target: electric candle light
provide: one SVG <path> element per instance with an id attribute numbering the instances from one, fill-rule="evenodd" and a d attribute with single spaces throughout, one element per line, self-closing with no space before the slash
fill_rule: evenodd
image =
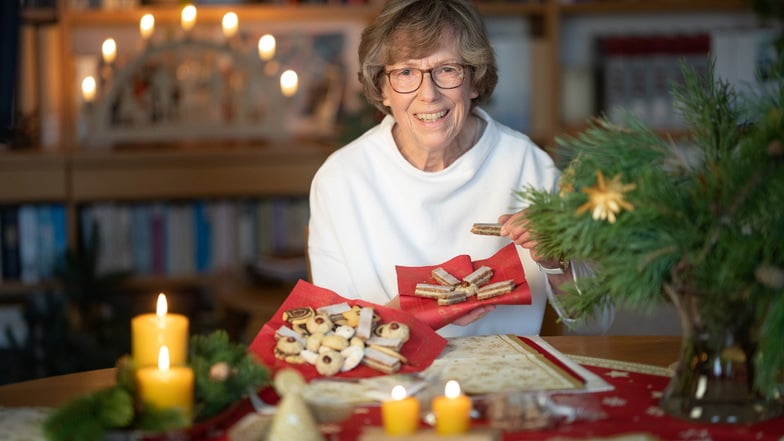
<path id="1" fill-rule="evenodd" d="M 275 53 L 276 46 L 276 42 L 275 37 L 269 34 L 266 34 L 259 38 L 258 45 L 258 49 L 260 58 L 264 61 L 268 61 L 274 57 Z"/>
<path id="2" fill-rule="evenodd" d="M 136 316 L 132 320 L 132 356 L 137 366 L 156 366 L 159 350 L 161 346 L 167 345 L 171 363 L 175 365 L 186 365 L 187 355 L 188 331 L 189 323 L 188 318 L 179 314 L 169 314 L 165 295 L 161 293 L 158 297 L 155 315 L 151 313 Z"/>
<path id="3" fill-rule="evenodd" d="M 155 24 L 155 20 L 153 15 L 148 13 L 143 16 L 140 20 L 139 29 L 140 27 L 140 33 L 143 40 L 148 40 L 152 35 L 154 31 Z"/>
<path id="4" fill-rule="evenodd" d="M 226 38 L 230 38 L 234 36 L 237 32 L 238 28 L 238 17 L 236 13 L 232 12 L 227 12 L 222 19 L 222 26 L 223 32 Z"/>
<path id="5" fill-rule="evenodd" d="M 82 81 L 81 86 L 83 100 L 87 103 L 91 103 L 94 99 L 96 95 L 96 79 L 92 76 L 86 76 Z"/>
<path id="6" fill-rule="evenodd" d="M 391 400 L 384 401 L 382 404 L 382 416 L 383 426 L 386 433 L 392 435 L 404 435 L 411 434 L 417 431 L 419 424 L 419 414 L 420 408 L 419 401 L 413 396 L 407 396 L 405 388 L 401 385 L 397 385 L 392 389 L 391 396 Z"/>
<path id="7" fill-rule="evenodd" d="M 115 40 L 112 38 L 107 38 L 102 44 L 101 50 L 103 59 L 106 64 L 112 64 L 116 58 L 116 54 L 117 48 Z"/>
<path id="8" fill-rule="evenodd" d="M 170 366 L 169 353 L 167 346 L 162 346 L 159 351 L 157 367 L 145 367 L 137 370 L 137 376 L 140 398 L 143 403 L 155 406 L 160 409 L 177 409 L 182 411 L 188 421 L 192 420 L 193 408 L 194 384 L 194 372 L 187 366 Z"/>
<path id="9" fill-rule="evenodd" d="M 285 70 L 281 75 L 280 80 L 281 90 L 284 96 L 289 97 L 293 96 L 297 92 L 298 82 L 298 78 L 296 72 L 292 70 Z"/>
<path id="10" fill-rule="evenodd" d="M 195 25 L 197 13 L 196 7 L 192 5 L 187 5 L 182 9 L 181 14 L 181 25 L 183 29 L 187 32 L 191 30 Z"/>
<path id="11" fill-rule="evenodd" d="M 471 402 L 470 398 L 461 393 L 460 386 L 457 381 L 451 380 L 446 383 L 444 396 L 435 397 L 432 403 L 432 407 L 436 422 L 435 427 L 437 433 L 441 435 L 452 435 L 464 433 L 468 430 L 470 422 Z"/>

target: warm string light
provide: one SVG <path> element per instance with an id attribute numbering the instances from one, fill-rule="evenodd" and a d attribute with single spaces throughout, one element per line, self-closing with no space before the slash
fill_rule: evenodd
<path id="1" fill-rule="evenodd" d="M 280 81 L 281 90 L 284 96 L 289 97 L 293 96 L 297 92 L 298 84 L 298 77 L 295 71 L 289 69 L 285 71 L 281 74 Z"/>
<path id="2" fill-rule="evenodd" d="M 141 36 L 143 40 L 149 40 L 154 32 L 155 24 L 155 20 L 153 15 L 148 13 L 141 17 L 139 27 Z"/>
<path id="3" fill-rule="evenodd" d="M 225 38 L 232 38 L 237 33 L 238 29 L 238 17 L 236 13 L 232 12 L 227 12 L 222 19 L 222 27 Z"/>
<path id="4" fill-rule="evenodd" d="M 280 63 L 275 60 L 277 40 L 270 34 L 265 34 L 258 39 L 258 56 L 264 63 L 263 69 L 266 75 L 273 77 L 280 73 Z M 101 49 L 103 64 L 100 74 L 100 81 L 101 87 L 113 79 L 113 72 L 116 68 L 117 52 L 117 43 L 114 38 L 106 38 L 102 44 Z M 279 87 L 282 95 L 287 98 L 293 97 L 298 92 L 298 75 L 294 70 L 288 69 L 279 76 Z M 185 40 L 190 39 L 191 32 L 195 27 L 197 15 L 197 9 L 193 4 L 187 4 L 181 9 L 180 18 Z M 146 13 L 139 19 L 139 30 L 142 41 L 142 48 L 148 47 L 155 31 L 155 17 L 151 13 Z M 234 43 L 240 43 L 232 39 L 239 33 L 239 18 L 236 13 L 231 11 L 224 14 L 221 23 L 224 37 Z M 98 84 L 95 78 L 89 78 L 85 77 L 82 81 L 82 97 L 86 103 L 92 103 L 97 97 Z M 164 319 L 159 317 L 158 322 L 163 323 Z"/>
<path id="5" fill-rule="evenodd" d="M 276 48 L 276 42 L 275 37 L 269 34 L 266 34 L 259 38 L 258 45 L 258 49 L 260 58 L 264 61 L 269 61 L 274 57 Z"/>
<path id="6" fill-rule="evenodd" d="M 82 95 L 85 102 L 90 103 L 95 99 L 97 87 L 96 81 L 93 76 L 86 76 L 82 81 L 81 85 Z"/>
<path id="7" fill-rule="evenodd" d="M 111 64 L 115 61 L 117 53 L 117 46 L 115 40 L 112 38 L 107 38 L 102 44 L 101 49 L 103 61 L 107 64 Z"/>
<path id="8" fill-rule="evenodd" d="M 181 25 L 184 31 L 189 32 L 195 25 L 197 15 L 197 11 L 195 6 L 191 5 L 186 5 L 181 12 Z"/>

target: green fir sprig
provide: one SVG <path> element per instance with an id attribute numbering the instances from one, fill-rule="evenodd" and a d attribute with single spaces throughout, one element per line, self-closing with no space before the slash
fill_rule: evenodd
<path id="1" fill-rule="evenodd" d="M 248 352 L 245 345 L 231 342 L 227 333 L 221 330 L 206 336 L 195 335 L 191 338 L 190 349 L 190 364 L 195 376 L 195 405 L 194 412 L 196 420 L 205 420 L 215 415 L 248 394 L 249 390 L 256 391 L 269 382 L 269 371 L 253 354 Z"/>
<path id="2" fill-rule="evenodd" d="M 526 215 L 542 254 L 553 257 L 564 255 L 593 264 L 596 277 L 581 279 L 576 287 L 567 290 L 563 306 L 574 316 L 587 316 L 605 301 L 644 310 L 673 299 L 672 293 L 688 291 L 708 299 L 701 303 L 699 318 L 704 326 L 721 326 L 745 320 L 760 323 L 759 342 L 755 356 L 758 366 L 757 387 L 767 391 L 783 378 L 784 356 L 779 348 L 784 331 L 784 134 L 784 61 L 780 60 L 774 76 L 762 91 L 741 93 L 722 79 L 715 79 L 712 62 L 704 76 L 683 66 L 684 83 L 673 86 L 673 98 L 688 127 L 688 139 L 678 142 L 659 136 L 633 115 L 627 113 L 619 124 L 602 117 L 594 120 L 584 133 L 557 139 L 556 155 L 564 172 L 558 195 L 531 188 L 522 189 L 518 195 L 530 204 Z"/>

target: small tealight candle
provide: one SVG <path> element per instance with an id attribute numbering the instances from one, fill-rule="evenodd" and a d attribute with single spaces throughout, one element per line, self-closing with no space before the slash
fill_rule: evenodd
<path id="1" fill-rule="evenodd" d="M 191 368 L 184 366 L 170 366 L 168 347 L 162 346 L 159 352 L 157 367 L 145 367 L 137 370 L 137 376 L 140 398 L 143 403 L 152 405 L 159 409 L 176 409 L 182 411 L 188 421 L 192 420 L 193 410 L 194 384 L 194 374 Z"/>
<path id="2" fill-rule="evenodd" d="M 181 25 L 184 31 L 189 32 L 195 25 L 197 15 L 197 11 L 195 6 L 189 4 L 184 7 L 181 12 Z"/>
<path id="3" fill-rule="evenodd" d="M 457 381 L 451 380 L 446 383 L 444 395 L 433 398 L 432 407 L 435 418 L 435 426 L 436 432 L 440 435 L 454 435 L 463 433 L 468 430 L 470 423 L 470 414 L 472 405 L 470 398 L 461 393 L 460 386 Z"/>
<path id="4" fill-rule="evenodd" d="M 139 26 L 140 32 L 142 39 L 146 41 L 150 39 L 154 32 L 155 24 L 155 20 L 153 15 L 148 13 L 142 16 Z"/>
<path id="5" fill-rule="evenodd" d="M 397 385 L 392 389 L 391 396 L 391 400 L 384 401 L 382 404 L 382 421 L 385 432 L 390 435 L 406 435 L 411 434 L 417 431 L 419 424 L 419 415 L 420 407 L 419 402 L 414 396 L 408 396 L 405 388 L 401 385 Z"/>
<path id="6" fill-rule="evenodd" d="M 171 364 L 178 365 L 186 365 L 189 321 L 185 316 L 178 314 L 169 314 L 166 296 L 160 293 L 157 300 L 156 313 L 138 315 L 132 319 L 132 358 L 138 367 L 147 366 L 153 366 L 157 364 L 159 350 L 161 346 L 167 346 L 169 351 Z"/>
<path id="7" fill-rule="evenodd" d="M 289 97 L 293 96 L 297 92 L 298 84 L 298 77 L 295 71 L 291 70 L 286 70 L 281 74 L 280 81 L 281 90 L 284 96 Z"/>
<path id="8" fill-rule="evenodd" d="M 225 38 L 231 38 L 236 34 L 238 30 L 238 17 L 236 13 L 232 12 L 227 12 L 222 19 L 222 28 Z"/>
<path id="9" fill-rule="evenodd" d="M 111 64 L 116 60 L 117 46 L 115 40 L 112 38 L 107 38 L 102 44 L 101 50 L 103 59 L 106 64 Z"/>
<path id="10" fill-rule="evenodd" d="M 269 34 L 266 34 L 259 38 L 258 45 L 258 49 L 260 58 L 264 61 L 269 61 L 274 57 L 276 48 L 276 42 L 275 37 Z"/>
<path id="11" fill-rule="evenodd" d="M 97 86 L 95 78 L 92 76 L 87 76 L 82 80 L 81 87 L 83 100 L 87 103 L 91 103 L 95 99 Z"/>

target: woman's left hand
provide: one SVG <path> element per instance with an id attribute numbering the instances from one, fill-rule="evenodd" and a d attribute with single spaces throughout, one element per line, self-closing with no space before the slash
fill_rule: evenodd
<path id="1" fill-rule="evenodd" d="M 527 225 L 525 217 L 525 209 L 516 213 L 501 215 L 498 219 L 498 223 L 502 224 L 500 235 L 507 237 L 516 244 L 530 251 L 531 258 L 541 266 L 547 268 L 554 268 L 560 265 L 559 260 L 549 259 L 545 259 L 536 252 L 537 242 L 531 238 L 531 233 Z"/>

